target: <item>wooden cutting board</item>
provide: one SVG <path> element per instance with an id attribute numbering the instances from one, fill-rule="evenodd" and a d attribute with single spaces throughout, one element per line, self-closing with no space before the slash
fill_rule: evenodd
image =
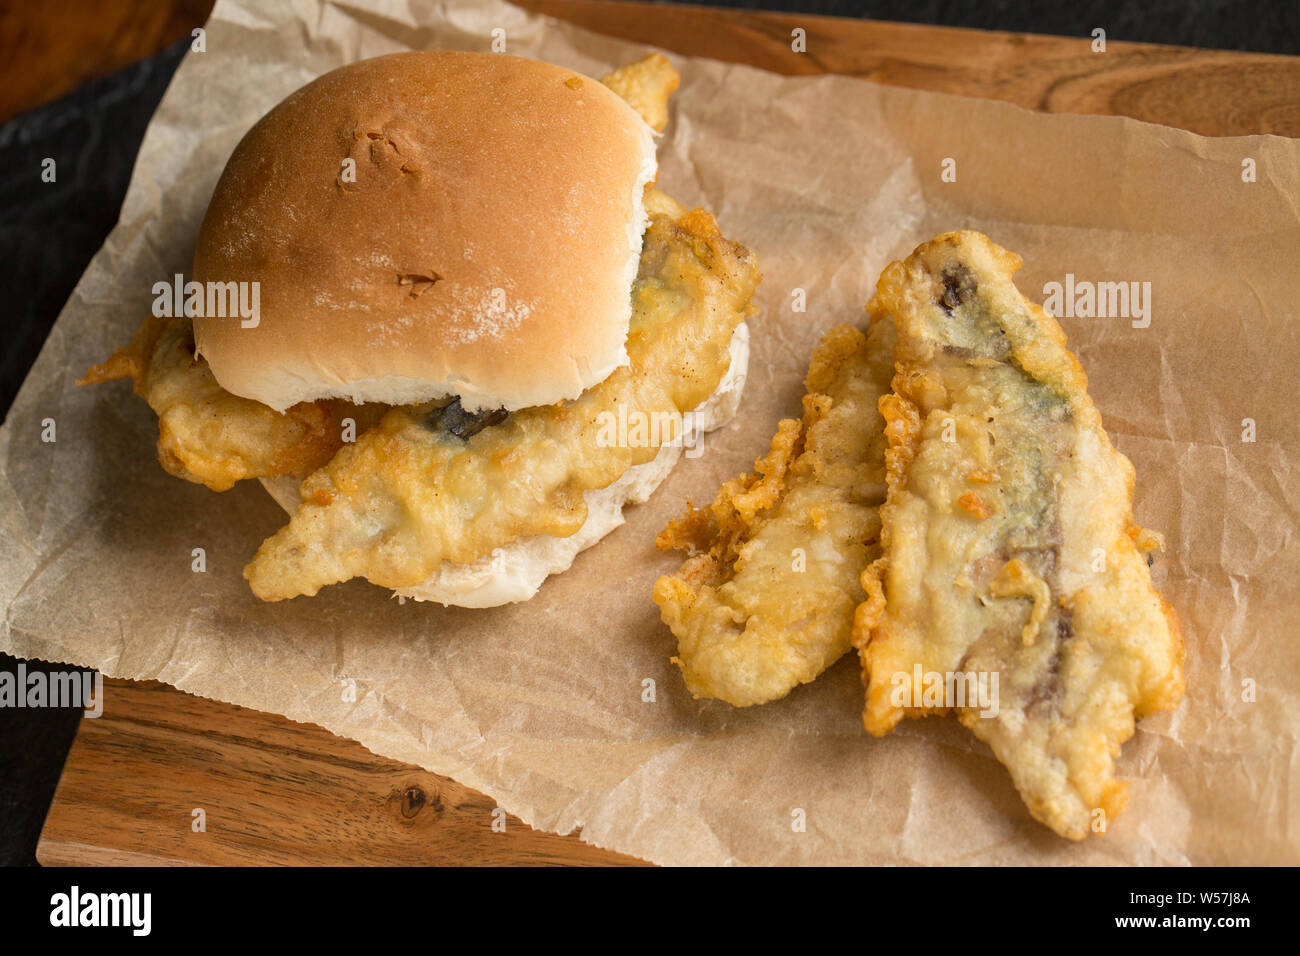
<path id="1" fill-rule="evenodd" d="M 82 722 L 52 803 L 36 854 L 42 864 L 634 864 L 641 861 L 584 845 L 575 835 L 563 837 L 532 830 L 515 818 L 494 816 L 494 801 L 455 782 L 375 755 L 314 725 L 193 697 L 161 684 L 106 681 L 109 707 L 101 718 Z M 1007 100 L 1035 110 L 1125 115 L 1213 136 L 1264 133 L 1300 137 L 1300 59 L 1108 41 L 1106 53 L 1092 53 L 1091 38 L 1043 37 L 796 15 L 588 0 L 523 0 L 521 5 L 600 32 L 686 54 L 742 62 L 788 74 L 844 73 L 906 87 Z M 139 33 L 121 28 L 112 46 L 124 63 L 153 53 L 172 38 L 157 24 L 184 21 L 193 0 L 154 4 Z M 59 24 L 69 51 L 80 49 L 66 31 L 103 29 L 103 23 L 131 22 L 132 0 L 112 0 L 105 5 L 121 16 L 79 17 Z M 62 73 L 46 49 L 39 68 L 58 77 L 73 72 L 71 53 Z M 791 31 L 806 31 L 806 54 L 791 51 Z M 204 830 L 195 827 L 201 809 Z"/>
<path id="2" fill-rule="evenodd" d="M 495 801 L 452 780 L 372 754 L 361 745 L 311 725 L 186 694 L 162 683 L 105 680 L 103 716 L 81 722 L 38 845 L 37 858 L 43 865 L 286 864 L 294 865 L 639 864 L 637 859 L 593 848 L 573 835 L 563 837 L 533 829 L 496 809 Z"/>

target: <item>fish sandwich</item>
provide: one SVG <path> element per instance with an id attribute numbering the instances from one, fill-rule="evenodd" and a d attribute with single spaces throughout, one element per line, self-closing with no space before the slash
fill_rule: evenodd
<path id="1" fill-rule="evenodd" d="M 234 150 L 214 190 L 198 236 L 192 279 L 199 290 L 256 290 L 257 310 L 206 314 L 204 294 L 184 314 L 149 316 L 129 345 L 90 371 L 83 383 L 129 378 L 159 417 L 158 458 L 167 472 L 222 492 L 244 479 L 259 479 L 292 517 L 263 543 L 243 572 L 255 594 L 268 601 L 314 594 L 323 586 L 360 576 L 409 598 L 478 608 L 522 600 L 621 522 L 625 503 L 644 501 L 701 433 L 724 424 L 736 409 L 747 373 L 748 317 L 759 275 L 752 252 L 723 237 L 707 210 L 687 210 L 657 189 L 656 136 L 679 78 L 667 60 L 656 54 L 596 81 L 554 65 L 503 55 L 432 51 L 390 55 L 343 66 L 293 93 L 252 127 Z"/>

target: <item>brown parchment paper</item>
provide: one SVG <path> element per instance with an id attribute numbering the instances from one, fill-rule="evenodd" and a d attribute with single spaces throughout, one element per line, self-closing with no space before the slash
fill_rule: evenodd
<path id="1" fill-rule="evenodd" d="M 504 29 L 509 50 L 597 75 L 646 51 L 497 3 L 406 4 L 396 0 L 279 4 L 220 0 L 207 27 L 206 52 L 187 55 L 147 132 L 119 223 L 75 290 L 0 432 L 0 647 L 16 655 L 92 666 L 111 676 L 162 680 L 189 692 L 314 722 L 382 754 L 451 776 L 490 795 L 530 824 L 666 864 L 868 863 L 1234 864 L 1300 861 L 1300 642 L 1297 638 L 1296 376 L 1300 339 L 1294 305 L 1300 261 L 1300 143 L 1272 136 L 1212 139 L 1120 118 L 1033 114 L 1002 103 L 916 92 L 843 77 L 798 78 L 672 55 L 684 78 L 661 149 L 660 185 L 683 202 L 710 206 L 727 232 L 756 250 L 765 273 L 748 388 L 736 423 L 708 438 L 703 458 L 683 462 L 648 504 L 628 509 L 626 523 L 525 604 L 480 612 L 398 602 L 362 581 L 327 589 L 318 598 L 262 605 L 248 592 L 239 569 L 285 516 L 253 482 L 221 496 L 166 476 L 154 461 L 155 418 L 124 384 L 77 390 L 72 378 L 127 340 L 152 303 L 151 283 L 188 269 L 204 206 L 231 148 L 257 118 L 292 90 L 341 63 L 408 47 L 488 50 L 493 29 Z M 858 320 L 882 266 L 938 231 L 976 227 L 1026 258 L 1019 284 L 1032 297 L 1063 278 L 1151 282 L 1151 326 L 1136 330 L 1128 319 L 1062 319 L 1113 440 L 1137 465 L 1137 519 L 1168 537 L 1152 573 L 1186 627 L 1188 694 L 1179 710 L 1143 721 L 1119 762 L 1134 784 L 1130 806 L 1105 835 L 1072 845 L 1031 820 L 992 754 L 950 718 L 909 721 L 883 741 L 864 736 L 857 662 L 850 657 L 781 702 L 745 710 L 690 698 L 668 659 L 675 646 L 649 597 L 653 580 L 679 562 L 654 550 L 652 536 L 689 498 L 701 503 L 764 450 L 779 418 L 796 414 L 810 348 L 828 326 Z M 957 182 L 940 181 L 942 159 L 957 160 Z M 206 549 L 207 573 L 190 570 L 194 547 Z M 44 418 L 57 422 L 56 443 L 41 443 Z M 806 290 L 807 312 L 792 312 L 793 290 Z M 1254 159 L 1257 182 L 1242 182 L 1244 159 Z M 807 814 L 804 833 L 791 826 L 796 808 Z M 655 681 L 655 701 L 643 701 L 644 679 Z"/>

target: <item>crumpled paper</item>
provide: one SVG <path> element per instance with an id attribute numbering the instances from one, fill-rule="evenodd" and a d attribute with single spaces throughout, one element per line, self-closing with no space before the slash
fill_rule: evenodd
<path id="1" fill-rule="evenodd" d="M 649 503 L 628 509 L 626 523 L 525 604 L 479 612 L 405 603 L 359 580 L 291 603 L 260 604 L 247 589 L 239 570 L 284 515 L 255 482 L 220 496 L 166 476 L 154 461 L 155 418 L 125 384 L 77 389 L 72 378 L 125 342 L 151 305 L 151 283 L 188 270 L 199 221 L 224 162 L 244 130 L 285 95 L 325 71 L 355 59 L 407 48 L 488 49 L 498 28 L 510 53 L 545 59 L 596 76 L 646 51 L 499 3 L 410 4 L 378 0 L 323 5 L 220 0 L 207 27 L 205 52 L 186 56 L 146 135 L 119 223 L 77 286 L 0 433 L 0 650 L 97 668 L 111 676 L 165 681 L 189 692 L 304 720 L 483 791 L 530 824 L 664 864 L 1298 863 L 1300 643 L 1293 638 L 1298 587 L 1295 377 L 1300 355 L 1293 286 L 1300 269 L 1300 143 L 1272 136 L 1211 139 L 1123 118 L 1034 114 L 1007 104 L 898 89 L 846 77 L 795 78 L 669 54 L 684 76 L 661 147 L 660 186 L 683 202 L 712 208 L 726 233 L 755 249 L 765 273 L 747 395 L 735 423 L 708 438 L 703 458 L 682 462 Z M 1184 623 L 1189 691 L 1179 710 L 1144 720 L 1118 763 L 1134 786 L 1129 808 L 1104 835 L 1073 845 L 1032 821 L 992 754 L 949 717 L 906 722 L 885 740 L 863 734 L 857 661 L 852 656 L 781 702 L 744 710 L 690 698 L 669 659 L 675 644 L 650 599 L 652 582 L 680 559 L 655 551 L 652 535 L 690 499 L 700 504 L 764 450 L 779 418 L 797 414 L 810 349 L 828 326 L 859 320 L 881 268 L 935 232 L 976 227 L 1025 258 L 1019 285 L 1036 299 L 1053 280 L 1151 282 L 1149 326 L 1122 317 L 1062 319 L 1114 442 L 1137 466 L 1136 517 L 1168 538 L 1152 573 Z M 192 571 L 192 549 L 205 549 L 207 572 Z M 43 420 L 55 420 L 56 442 L 42 442 Z"/>

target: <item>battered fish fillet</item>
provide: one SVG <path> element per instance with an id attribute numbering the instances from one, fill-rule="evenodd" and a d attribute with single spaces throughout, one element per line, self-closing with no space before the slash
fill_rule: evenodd
<path id="1" fill-rule="evenodd" d="M 659 547 L 689 549 L 692 553 L 677 574 L 659 578 L 652 593 L 663 619 L 679 640 L 677 662 L 693 695 L 720 699 L 741 707 L 780 699 L 798 684 L 810 682 L 848 651 L 854 609 L 864 597 L 859 578 L 870 560 L 879 556 L 879 508 L 885 497 L 885 441 L 877 401 L 888 389 L 893 367 L 894 328 L 888 319 L 875 323 L 866 336 L 849 325 L 830 329 L 814 351 L 805 385 L 802 421 L 782 420 L 767 457 L 755 462 L 756 472 L 725 483 L 709 509 L 691 508 L 656 537 Z"/>
<path id="2" fill-rule="evenodd" d="M 654 459 L 660 445 L 678 437 L 681 414 L 694 410 L 715 391 L 730 365 L 729 347 L 734 330 L 748 316 L 759 273 L 752 253 L 722 237 L 712 216 L 702 209 L 689 212 L 651 188 L 645 197 L 651 217 L 633 290 L 633 314 L 628 340 L 629 363 L 570 403 L 522 409 L 468 433 L 447 428 L 447 403 L 392 408 L 379 423 L 302 483 L 303 503 L 286 527 L 264 542 L 244 572 L 254 592 L 265 601 L 314 594 L 324 585 L 360 576 L 388 588 L 413 587 L 428 578 L 442 562 L 469 563 L 519 539 L 533 535 L 568 536 L 580 529 L 587 517 L 584 491 L 609 486 L 631 467 Z M 601 413 L 623 410 L 631 421 L 662 421 L 668 426 L 639 447 L 602 440 Z"/>
<path id="3" fill-rule="evenodd" d="M 158 458 L 167 473 L 223 492 L 240 480 L 285 475 L 304 476 L 328 462 L 343 444 L 343 422 L 353 418 L 357 435 L 374 425 L 385 411 L 383 405 L 355 406 L 340 400 L 304 401 L 281 414 L 258 402 L 228 393 L 216 382 L 205 360 L 195 357 L 191 319 L 149 317 L 141 325 L 129 346 L 119 349 L 107 361 L 92 368 L 77 384 L 95 384 L 131 377 L 135 390 L 159 416 Z M 610 73 L 602 82 L 626 100 L 653 128 L 661 132 L 667 121 L 667 100 L 678 85 L 679 74 L 663 56 L 653 54 Z"/>
<path id="4" fill-rule="evenodd" d="M 122 378 L 132 378 L 135 392 L 146 400 L 159 418 L 158 458 L 167 473 L 221 491 L 229 490 L 237 480 L 282 475 L 303 475 L 325 464 L 343 444 L 343 420 L 352 417 L 359 432 L 377 420 L 376 406 L 354 406 L 338 400 L 299 403 L 281 414 L 258 402 L 233 395 L 219 387 L 205 360 L 195 358 L 191 319 L 150 317 L 140 327 L 129 346 L 117 350 L 107 361 L 90 369 L 77 384 L 96 384 Z"/>
<path id="5" fill-rule="evenodd" d="M 902 717 L 954 709 L 963 723 L 995 751 L 1034 817 L 1071 840 L 1103 828 L 1125 804 L 1128 786 L 1114 778 L 1113 761 L 1141 716 L 1176 706 L 1183 692 L 1182 643 L 1176 616 L 1153 587 L 1144 551 L 1159 546 L 1159 537 L 1132 522 L 1133 467 L 1112 446 L 1086 390 L 1086 378 L 1055 319 L 1019 293 L 1011 279 L 1021 260 L 977 232 L 941 234 L 884 271 L 871 309 L 892 316 L 898 327 L 894 393 L 881 400 L 887 436 L 888 499 L 882 511 L 883 556 L 862 577 L 869 599 L 858 610 L 852 639 L 861 652 L 867 696 L 864 724 L 873 735 L 887 734 Z M 997 677 L 996 715 L 982 716 L 979 702 L 923 692 L 957 673 Z"/>

